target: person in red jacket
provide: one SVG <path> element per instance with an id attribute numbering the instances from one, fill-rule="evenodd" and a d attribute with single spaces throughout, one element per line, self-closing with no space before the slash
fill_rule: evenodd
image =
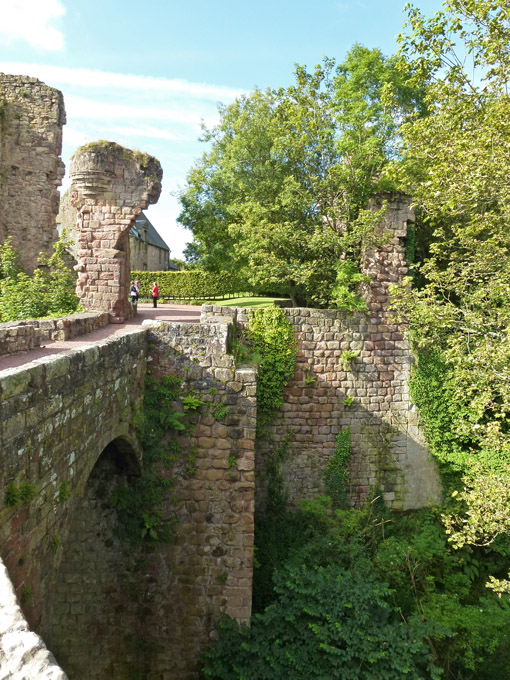
<path id="1" fill-rule="evenodd" d="M 157 302 L 159 295 L 159 291 L 158 286 L 156 281 L 155 283 L 154 281 L 152 291 L 153 303 L 153 307 L 157 309 Z"/>

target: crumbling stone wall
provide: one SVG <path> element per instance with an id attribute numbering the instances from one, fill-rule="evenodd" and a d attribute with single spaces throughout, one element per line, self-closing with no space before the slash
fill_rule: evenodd
<path id="1" fill-rule="evenodd" d="M 112 142 L 95 142 L 79 148 L 72 159 L 70 173 L 72 184 L 71 202 L 77 212 L 77 253 L 78 263 L 75 268 L 78 272 L 77 293 L 83 307 L 88 310 L 108 311 L 111 322 L 123 322 L 133 314 L 128 297 L 130 278 L 129 231 L 136 218 L 144 208 L 158 200 L 161 189 L 162 170 L 158 161 L 153 157 L 126 149 Z"/>
<path id="2" fill-rule="evenodd" d="M 0 601 L 0 669 L 2 678 L 29 678 L 49 680 L 67 680 L 67 676 L 58 665 L 53 656 L 47 649 L 41 637 L 30 630 L 17 601 L 15 592 L 4 565 L 0 559 L 0 591 L 2 595 Z"/>
<path id="3" fill-rule="evenodd" d="M 197 680 L 200 676 L 198 659 L 214 637 L 214 625 L 223 612 L 245 624 L 250 620 L 253 560 L 255 475 L 256 375 L 253 368 L 235 366 L 233 357 L 227 353 L 232 330 L 228 323 L 214 324 L 154 324 L 149 327 L 150 366 L 153 375 L 174 374 L 186 379 L 186 387 L 206 403 L 192 418 L 193 430 L 191 436 L 183 440 L 183 449 L 188 455 L 181 456 L 174 468 L 178 505 L 168 507 L 168 513 L 175 512 L 176 542 L 162 550 L 159 558 L 152 563 L 152 578 L 147 600 L 146 629 L 153 631 L 151 641 L 156 644 L 151 655 L 151 677 L 163 677 L 169 680 Z"/>
<path id="4" fill-rule="evenodd" d="M 168 680 L 194 680 L 199 677 L 199 659 L 214 635 L 214 624 L 224 612 L 245 623 L 250 619 L 253 558 L 254 458 L 256 407 L 256 374 L 252 368 L 236 368 L 228 350 L 233 329 L 226 322 L 207 324 L 154 323 L 133 333 L 0 373 L 0 558 L 4 560 L 30 627 L 40 634 L 64 671 L 74 680 L 131 680 L 134 670 L 149 678 L 164 677 Z M 120 541 L 115 534 L 116 515 L 105 500 L 116 483 L 130 483 L 123 465 L 129 460 L 140 460 L 132 425 L 135 411 L 140 407 L 147 366 L 154 377 L 170 373 L 181 376 L 187 387 L 204 403 L 191 417 L 191 429 L 179 437 L 183 450 L 171 471 L 177 504 L 170 499 L 163 510 L 163 519 L 171 520 L 177 537 L 171 544 L 146 553 Z M 7 489 L 25 493 L 11 504 Z M 27 680 L 38 677 L 25 669 Z M 105 456 L 114 448 L 114 458 Z"/>
<path id="5" fill-rule="evenodd" d="M 405 250 L 408 225 L 415 221 L 407 197 L 383 195 L 372 204 L 375 210 L 388 200 L 388 210 L 380 231 L 390 235 L 379 249 L 368 252 L 362 268 L 371 277 L 365 293 L 369 313 L 351 313 L 338 310 L 286 309 L 285 313 L 294 328 L 298 348 L 296 373 L 285 390 L 284 405 L 269 428 L 270 437 L 257 445 L 257 504 L 264 508 L 266 490 L 264 461 L 271 447 L 280 446 L 289 438 L 289 451 L 281 466 L 291 505 L 325 491 L 324 472 L 334 453 L 337 434 L 348 429 L 351 437 L 350 496 L 352 503 L 360 503 L 376 489 L 380 490 L 388 506 L 397 509 L 419 508 L 438 501 L 442 493 L 437 469 L 426 448 L 419 426 L 416 412 L 410 400 L 408 384 L 412 357 L 404 326 L 395 322 L 388 307 L 390 300 L 389 286 L 402 280 L 407 273 Z M 246 311 L 204 305 L 202 316 L 204 322 L 218 317 L 231 318 L 242 329 L 250 320 Z M 350 361 L 345 360 L 346 353 L 357 354 Z"/>
<path id="6" fill-rule="evenodd" d="M 64 165 L 60 157 L 62 145 L 62 128 L 66 121 L 62 92 L 44 84 L 35 78 L 9 75 L 0 73 L 0 244 L 11 236 L 14 247 L 20 254 L 23 268 L 30 274 L 37 265 L 37 259 L 40 252 L 51 254 L 53 245 L 58 237 L 56 226 L 59 198 L 58 188 L 64 174 Z"/>

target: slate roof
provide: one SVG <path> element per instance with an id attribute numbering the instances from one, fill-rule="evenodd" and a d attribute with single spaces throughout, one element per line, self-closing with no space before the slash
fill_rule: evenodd
<path id="1" fill-rule="evenodd" d="M 148 244 L 152 245 L 170 252 L 170 249 L 145 214 L 141 212 L 130 231 L 130 235 L 140 240 L 142 239 L 143 227 L 143 223 L 147 222 L 147 238 Z"/>

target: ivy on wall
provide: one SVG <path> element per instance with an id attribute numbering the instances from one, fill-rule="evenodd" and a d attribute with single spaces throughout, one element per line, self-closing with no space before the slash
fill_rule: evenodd
<path id="1" fill-rule="evenodd" d="M 118 525 L 117 532 L 120 537 L 134 544 L 155 545 L 159 543 L 168 543 L 172 537 L 171 523 L 163 516 L 162 508 L 164 503 L 170 496 L 174 482 L 169 470 L 182 454 L 182 448 L 175 435 L 189 431 L 188 415 L 204 404 L 195 394 L 183 392 L 183 379 L 171 374 L 155 380 L 147 374 L 145 385 L 143 408 L 134 418 L 134 423 L 143 453 L 144 463 L 142 474 L 127 485 L 118 485 L 110 498 L 111 504 L 116 508 L 118 516 Z"/>
<path id="2" fill-rule="evenodd" d="M 258 436 L 262 435 L 266 426 L 273 420 L 277 411 L 283 404 L 283 395 L 285 387 L 295 373 L 297 349 L 293 329 L 282 308 L 272 307 L 256 309 L 252 311 L 247 337 L 253 351 L 259 357 L 259 364 L 257 382 L 257 432 Z"/>

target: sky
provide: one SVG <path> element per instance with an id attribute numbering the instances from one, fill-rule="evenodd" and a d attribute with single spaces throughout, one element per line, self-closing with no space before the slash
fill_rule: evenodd
<path id="1" fill-rule="evenodd" d="M 63 92 L 67 114 L 62 155 L 67 168 L 77 146 L 103 138 L 156 156 L 164 170 L 162 198 L 145 212 L 171 249 L 171 256 L 181 258 L 184 245 L 193 239 L 190 231 L 178 226 L 179 204 L 175 193 L 185 186 L 187 172 L 208 147 L 199 141 L 202 122 L 209 128 L 219 121 L 218 103 L 228 104 L 253 88 L 279 87 L 291 84 L 295 63 L 312 67 L 326 56 L 341 61 L 355 42 L 393 54 L 397 50 L 396 37 L 405 22 L 404 0 L 206 0 L 0 0 L 0 72 L 33 76 Z M 441 8 L 441 0 L 415 0 L 414 4 L 428 17 Z M 67 173 L 61 191 L 70 186 Z"/>

